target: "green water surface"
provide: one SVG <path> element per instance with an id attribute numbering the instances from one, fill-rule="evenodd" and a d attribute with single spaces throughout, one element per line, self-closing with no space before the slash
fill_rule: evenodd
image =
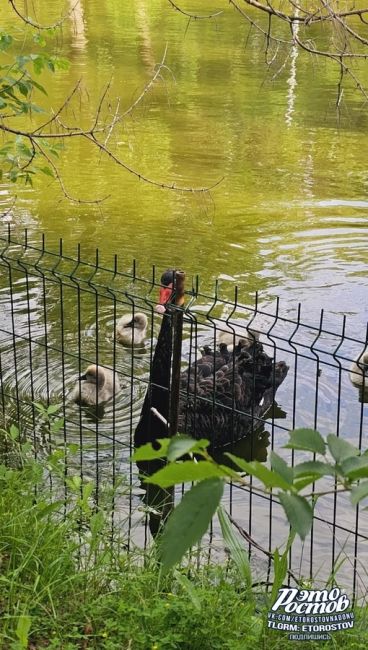
<path id="1" fill-rule="evenodd" d="M 366 106 L 348 81 L 338 113 L 335 106 L 339 71 L 330 63 L 289 48 L 268 54 L 272 64 L 266 65 L 263 37 L 224 1 L 210 8 L 224 11 L 217 19 L 189 21 L 165 0 L 92 0 L 82 1 L 65 25 L 60 35 L 47 46 L 71 60 L 70 70 L 43 77 L 50 94 L 37 98 L 47 110 L 58 108 L 79 78 L 82 89 L 63 116 L 64 124 L 90 125 L 106 83 L 111 82 L 109 98 L 113 111 L 118 97 L 122 114 L 142 92 L 167 48 L 166 69 L 135 110 L 118 125 L 108 141 L 113 153 L 137 172 L 159 182 L 194 188 L 211 186 L 223 177 L 222 182 L 208 195 L 157 189 L 134 176 L 103 155 L 97 154 L 88 142 L 75 139 L 67 144 L 58 164 L 69 194 L 86 201 L 109 196 L 101 205 L 72 204 L 65 199 L 57 183 L 45 177 L 37 179 L 34 189 L 2 185 L 1 196 L 5 208 L 16 193 L 17 203 L 9 220 L 19 227 L 28 226 L 36 240 L 42 230 L 51 244 L 62 237 L 70 250 L 81 241 L 85 257 L 91 257 L 97 245 L 107 261 L 116 252 L 128 265 L 134 256 L 145 269 L 154 263 L 162 267 L 178 265 L 190 273 L 199 273 L 208 287 L 216 276 L 225 279 L 224 295 L 232 294 L 231 282 L 240 285 L 245 301 L 257 289 L 269 300 L 279 295 L 288 311 L 301 299 L 309 316 L 317 316 L 321 307 L 332 313 L 351 313 L 358 333 L 363 336 L 367 301 L 367 129 Z M 34 18 L 47 25 L 60 16 L 62 2 L 33 2 Z M 20 24 L 8 6 L 2 8 L 2 25 L 20 29 Z M 209 10 L 206 2 L 186 3 L 185 9 L 205 13 Z M 19 32 L 18 50 L 27 47 Z M 367 71 L 362 65 L 361 79 L 367 78 Z M 64 9 L 75 6 L 73 0 Z"/>

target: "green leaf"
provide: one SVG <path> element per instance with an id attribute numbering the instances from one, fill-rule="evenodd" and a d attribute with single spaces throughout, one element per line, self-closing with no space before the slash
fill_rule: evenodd
<path id="1" fill-rule="evenodd" d="M 301 428 L 290 432 L 289 437 L 290 435 L 289 441 L 285 448 L 297 449 L 307 451 L 311 451 L 315 453 L 326 454 L 326 446 L 321 434 L 313 429 Z"/>
<path id="2" fill-rule="evenodd" d="M 91 496 L 95 486 L 94 485 L 94 484 L 91 480 L 83 485 L 82 494 L 82 496 L 83 500 L 87 500 Z M 80 479 L 80 477 L 74 477 L 72 478 L 76 478 Z M 79 484 L 80 486 L 80 482 L 79 480 Z"/>
<path id="3" fill-rule="evenodd" d="M 157 439 L 154 444 L 158 443 L 159 447 L 158 449 L 154 449 L 151 443 L 147 443 L 143 445 L 136 449 L 132 457 L 131 456 L 131 461 L 147 461 L 166 457 L 168 448 L 170 443 L 170 438 L 166 438 L 162 439 Z"/>
<path id="4" fill-rule="evenodd" d="M 34 58 L 37 58 L 37 55 L 27 55 L 24 54 L 17 56 L 16 59 L 17 66 L 20 68 L 24 68 L 29 62 L 33 61 Z"/>
<path id="5" fill-rule="evenodd" d="M 15 470 L 9 469 L 8 469 L 6 465 L 2 464 L 0 464 L 0 479 L 3 480 L 7 481 L 12 478 L 15 473 Z"/>
<path id="6" fill-rule="evenodd" d="M 33 60 L 33 65 L 34 71 L 36 74 L 40 74 L 42 71 L 44 67 L 45 63 L 44 59 L 42 57 L 38 57 Z"/>
<path id="7" fill-rule="evenodd" d="M 288 559 L 289 552 L 295 538 L 295 530 L 290 531 L 285 551 L 281 555 L 277 547 L 273 554 L 274 568 L 274 578 L 270 598 L 270 602 L 274 603 L 277 595 L 280 588 L 284 583 L 286 575 L 287 575 Z"/>
<path id="8" fill-rule="evenodd" d="M 66 446 L 69 453 L 73 455 L 79 453 L 80 449 L 80 445 L 76 443 L 68 443 Z"/>
<path id="9" fill-rule="evenodd" d="M 360 456 L 353 456 L 343 460 L 340 466 L 343 473 L 344 477 L 350 480 L 355 480 L 368 477 L 368 457 Z"/>
<path id="10" fill-rule="evenodd" d="M 247 552 L 243 545 L 235 534 L 228 516 L 225 510 L 220 505 L 218 509 L 218 516 L 224 541 L 230 552 L 231 557 L 236 566 L 248 589 L 251 590 L 252 584 L 252 578 L 251 569 Z"/>
<path id="11" fill-rule="evenodd" d="M 210 444 L 208 440 L 197 440 L 185 435 L 179 434 L 171 438 L 167 453 L 167 459 L 171 462 L 176 460 L 182 456 L 188 453 L 194 453 L 203 451 Z"/>
<path id="12" fill-rule="evenodd" d="M 41 519 L 61 509 L 65 505 L 65 501 L 55 501 L 51 503 L 39 502 L 36 504 L 37 518 Z"/>
<path id="13" fill-rule="evenodd" d="M 294 480 L 294 484 L 293 485 L 296 491 L 299 492 L 309 485 L 313 483 L 321 477 L 318 475 L 310 475 L 310 476 Z"/>
<path id="14" fill-rule="evenodd" d="M 358 456 L 360 453 L 359 449 L 354 446 L 349 442 L 333 434 L 329 434 L 327 437 L 327 442 L 329 450 L 334 459 L 335 459 L 336 463 L 340 463 L 347 458 L 354 456 Z"/>
<path id="15" fill-rule="evenodd" d="M 49 405 L 47 408 L 47 414 L 50 415 L 57 413 L 61 408 L 62 405 L 60 404 L 52 404 L 54 405 Z"/>
<path id="16" fill-rule="evenodd" d="M 63 70 L 68 70 L 70 66 L 70 63 L 68 59 L 60 57 L 52 57 L 51 63 L 54 67 L 54 69 Z"/>
<path id="17" fill-rule="evenodd" d="M 354 486 L 351 490 L 350 498 L 351 502 L 353 505 L 357 505 L 362 499 L 368 496 L 368 481 L 362 481 L 358 486 Z"/>
<path id="18" fill-rule="evenodd" d="M 3 51 L 7 49 L 12 44 L 13 40 L 12 36 L 9 34 L 1 31 L 0 36 L 0 51 Z"/>
<path id="19" fill-rule="evenodd" d="M 270 457 L 272 469 L 284 478 L 285 481 L 291 485 L 293 483 L 294 473 L 293 468 L 288 466 L 285 460 L 273 451 L 271 451 Z"/>
<path id="20" fill-rule="evenodd" d="M 40 32 L 36 32 L 33 36 L 33 41 L 41 47 L 45 47 L 46 45 L 46 40 L 44 36 Z"/>
<path id="21" fill-rule="evenodd" d="M 16 425 L 12 424 L 9 429 L 9 436 L 10 436 L 12 440 L 16 440 L 19 436 L 19 429 Z"/>
<path id="22" fill-rule="evenodd" d="M 94 537 L 100 533 L 101 533 L 104 528 L 105 524 L 105 521 L 103 513 L 100 509 L 99 511 L 91 516 L 90 521 L 90 528 L 91 532 Z"/>
<path id="23" fill-rule="evenodd" d="M 284 510 L 291 527 L 295 529 L 295 530 L 303 541 L 305 539 L 311 528 L 313 516 L 313 509 L 307 500 L 300 495 L 280 493 L 279 495 L 280 502 Z"/>
<path id="24" fill-rule="evenodd" d="M 278 548 L 276 548 L 273 554 L 274 568 L 274 577 L 270 599 L 271 603 L 275 602 L 277 594 L 281 586 L 284 582 L 287 572 L 287 568 L 288 564 L 287 557 L 288 551 L 280 555 Z"/>
<path id="25" fill-rule="evenodd" d="M 220 478 L 212 478 L 201 482 L 185 493 L 181 501 L 171 514 L 164 528 L 159 545 L 159 555 L 162 565 L 162 570 L 165 574 L 170 568 L 180 561 L 188 549 L 199 541 L 207 530 L 219 504 L 223 493 L 224 483 Z"/>
<path id="26" fill-rule="evenodd" d="M 205 479 L 217 477 L 224 478 L 228 475 L 227 468 L 222 468 L 213 462 L 207 461 L 201 461 L 197 463 L 190 460 L 167 465 L 156 472 L 150 477 L 144 479 L 146 483 L 150 483 L 158 485 L 163 488 L 169 487 L 177 484 L 195 481 L 201 481 Z"/>
<path id="27" fill-rule="evenodd" d="M 28 636 L 31 625 L 31 617 L 25 614 L 21 614 L 18 619 L 16 630 L 16 635 L 19 640 L 20 646 L 22 648 L 28 648 Z"/>
<path id="28" fill-rule="evenodd" d="M 186 575 L 182 574 L 178 571 L 174 571 L 174 576 L 176 580 L 187 593 L 193 605 L 197 611 L 201 611 L 201 603 L 196 590 L 193 584 Z"/>
<path id="29" fill-rule="evenodd" d="M 51 431 L 54 433 L 56 433 L 62 429 L 64 425 L 64 419 L 62 418 L 60 418 L 52 422 L 51 427 Z"/>
<path id="30" fill-rule="evenodd" d="M 29 110 L 30 112 L 39 113 L 44 113 L 46 112 L 44 109 L 37 105 L 33 103 L 29 104 Z"/>
<path id="31" fill-rule="evenodd" d="M 33 402 L 33 404 L 37 410 L 38 411 L 43 414 L 47 413 L 46 412 L 46 409 L 44 405 L 44 404 L 37 402 Z"/>
<path id="32" fill-rule="evenodd" d="M 45 95 L 47 95 L 47 92 L 44 87 L 33 79 L 31 79 L 30 82 L 31 84 Z"/>
<path id="33" fill-rule="evenodd" d="M 285 490 L 289 490 L 291 486 L 281 475 L 273 470 L 271 470 L 261 463 L 257 461 L 248 462 L 228 452 L 226 454 L 240 469 L 257 478 L 268 488 L 278 487 Z"/>
<path id="34" fill-rule="evenodd" d="M 25 96 L 26 98 L 30 91 L 30 88 L 28 84 L 23 82 L 19 81 L 17 85 L 18 88 L 20 93 L 24 96 Z"/>
<path id="35" fill-rule="evenodd" d="M 46 166 L 42 167 L 40 167 L 39 170 L 46 175 L 51 177 L 54 178 L 54 173 L 51 169 L 50 167 Z"/>
<path id="36" fill-rule="evenodd" d="M 22 156 L 27 158 L 31 158 L 32 154 L 32 152 L 30 148 L 26 145 L 24 143 L 20 143 L 18 144 L 17 145 L 17 153 Z"/>
<path id="37" fill-rule="evenodd" d="M 70 478 L 66 478 L 66 484 L 74 491 L 79 491 L 82 483 L 82 480 L 80 476 L 75 475 Z"/>
<path id="38" fill-rule="evenodd" d="M 307 461 L 299 464 L 294 467 L 294 474 L 295 478 L 307 476 L 312 476 L 319 477 L 327 475 L 335 476 L 335 470 L 333 466 L 328 463 L 316 460 L 311 461 Z"/>

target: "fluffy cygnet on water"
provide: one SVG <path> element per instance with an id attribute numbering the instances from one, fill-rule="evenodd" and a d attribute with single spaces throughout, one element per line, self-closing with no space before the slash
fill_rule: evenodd
<path id="1" fill-rule="evenodd" d="M 229 327 L 227 331 L 223 330 L 219 331 L 217 338 L 218 344 L 226 344 L 229 352 L 233 352 L 234 345 L 237 346 L 242 341 L 242 347 L 247 347 L 251 345 L 255 342 L 259 341 L 260 337 L 260 332 L 250 329 L 244 329 L 240 331 L 235 328 L 234 327 L 234 331 Z"/>
<path id="2" fill-rule="evenodd" d="M 368 391 L 368 346 L 364 351 L 357 356 L 350 369 L 350 379 L 353 384 Z"/>
<path id="3" fill-rule="evenodd" d="M 146 332 L 148 321 L 146 315 L 143 313 L 136 313 L 134 314 L 126 314 L 121 317 L 116 326 L 116 338 L 118 342 L 127 345 L 142 345 L 146 336 Z"/>
<path id="4" fill-rule="evenodd" d="M 82 405 L 90 406 L 100 404 L 108 401 L 116 394 L 120 391 L 120 383 L 117 374 L 111 370 L 100 366 L 89 365 L 84 374 L 80 376 L 77 383 L 74 387 L 70 394 L 70 399 Z"/>

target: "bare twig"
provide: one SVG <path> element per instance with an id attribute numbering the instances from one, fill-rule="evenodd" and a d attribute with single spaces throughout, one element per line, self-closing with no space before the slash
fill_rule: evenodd
<path id="1" fill-rule="evenodd" d="M 61 116 L 80 87 L 80 79 L 75 85 L 64 101 L 52 116 L 32 131 L 14 128 L 5 121 L 0 121 L 0 132 L 23 137 L 28 140 L 32 149 L 32 154 L 20 170 L 23 170 L 30 166 L 37 153 L 43 157 L 51 167 L 65 197 L 74 202 L 99 204 L 109 197 L 93 200 L 84 200 L 73 197 L 66 188 L 61 175 L 57 167 L 42 143 L 43 141 L 62 140 L 75 137 L 85 139 L 98 149 L 101 154 L 105 154 L 118 165 L 139 179 L 149 184 L 165 189 L 169 189 L 183 192 L 204 194 L 211 191 L 221 182 L 222 178 L 212 185 L 207 187 L 188 187 L 160 181 L 153 180 L 137 171 L 123 161 L 109 148 L 108 144 L 115 126 L 131 113 L 153 86 L 156 81 L 161 78 L 161 70 L 168 69 L 165 62 L 168 47 L 165 47 L 164 54 L 153 75 L 140 94 L 125 112 L 119 115 L 120 100 L 118 100 L 114 114 L 107 124 L 101 124 L 101 115 L 106 103 L 109 91 L 111 87 L 111 80 L 106 86 L 102 93 L 90 126 L 84 129 L 79 126 L 65 124 Z M 103 142 L 98 136 L 103 133 L 107 134 Z M 55 126 L 59 127 L 57 131 L 51 127 Z"/>
<path id="2" fill-rule="evenodd" d="M 51 118 L 38 127 L 33 131 L 33 135 L 35 135 L 43 130 L 48 126 L 54 121 L 56 121 L 58 117 L 61 113 L 66 107 L 69 103 L 76 92 L 80 87 L 81 79 L 79 79 L 70 93 L 66 98 L 63 103 L 56 112 L 53 114 Z"/>
<path id="3" fill-rule="evenodd" d="M 251 537 L 249 533 L 243 529 L 229 513 L 226 513 L 230 521 L 235 527 L 238 531 L 241 536 L 244 539 L 255 548 L 260 551 L 269 558 L 273 560 L 273 554 L 269 551 L 263 547 Z M 287 569 L 288 575 L 298 584 L 300 581 L 294 573 L 289 569 Z"/>
<path id="4" fill-rule="evenodd" d="M 316 23 L 330 20 L 330 13 L 323 14 L 319 8 L 315 13 L 311 12 L 306 18 L 304 11 L 304 15 L 292 14 L 288 14 L 277 9 L 268 1 L 266 5 L 256 0 L 242 0 L 248 5 L 265 13 L 273 15 L 288 23 L 303 22 L 307 24 Z M 338 12 L 334 12 L 334 16 L 341 18 L 355 16 L 363 16 L 364 14 L 368 14 L 368 7 L 361 9 L 354 9 Z M 294 4 L 289 0 L 290 4 Z"/>
<path id="5" fill-rule="evenodd" d="M 167 44 L 166 44 L 163 56 L 161 62 L 158 64 L 157 69 L 149 82 L 145 86 L 139 96 L 121 116 L 121 120 L 122 119 L 130 114 L 136 107 L 147 93 L 151 89 L 158 78 L 159 78 L 161 70 L 164 68 L 166 68 L 165 63 L 167 51 Z"/>
<path id="6" fill-rule="evenodd" d="M 35 146 L 39 151 L 41 155 L 45 158 L 52 168 L 52 169 L 65 197 L 72 202 L 80 204 L 100 204 L 109 198 L 110 194 L 100 199 L 85 200 L 72 196 L 67 190 L 61 175 L 58 170 L 54 162 L 40 144 L 39 142 L 35 142 Z"/>
<path id="7" fill-rule="evenodd" d="M 329 58 L 333 61 L 337 63 L 344 71 L 348 75 L 353 79 L 358 89 L 364 97 L 368 100 L 368 96 L 367 92 L 355 74 L 343 61 L 343 57 L 355 56 L 348 53 L 343 52 L 339 54 L 337 52 L 336 54 L 324 51 L 318 50 L 309 46 L 304 42 L 300 40 L 294 29 L 294 25 L 291 23 L 290 27 L 293 35 L 294 42 L 296 42 L 301 48 L 310 53 L 315 54 Z M 368 55 L 360 55 L 367 59 Z"/>
<path id="8" fill-rule="evenodd" d="M 222 14 L 224 10 L 220 10 L 216 12 L 210 14 L 204 15 L 200 15 L 191 13 L 184 10 L 171 0 L 167 0 L 173 8 L 177 11 L 189 18 L 194 20 L 209 19 L 214 18 Z"/>
<path id="9" fill-rule="evenodd" d="M 249 22 L 250 25 L 254 27 L 260 32 L 264 35 L 264 37 L 274 42 L 283 44 L 292 45 L 292 41 L 287 40 L 276 37 L 271 34 L 271 31 L 269 34 L 257 23 L 242 9 L 239 6 L 235 0 L 229 0 L 229 4 L 233 6 L 236 11 Z"/>
<path id="10" fill-rule="evenodd" d="M 76 1 L 73 7 L 57 21 L 51 25 L 43 25 L 34 21 L 30 18 L 25 16 L 20 12 L 15 3 L 15 0 L 8 0 L 13 10 L 20 19 L 25 23 L 36 29 L 41 30 L 48 30 L 63 26 L 61 25 L 68 19 L 75 9 L 78 4 L 80 0 L 76 0 Z"/>
<path id="11" fill-rule="evenodd" d="M 107 146 L 108 141 L 110 138 L 113 131 L 115 125 L 119 120 L 120 118 L 119 114 L 120 102 L 120 98 L 119 100 L 118 98 L 114 116 L 109 126 L 107 135 L 105 140 L 104 145 Z"/>
<path id="12" fill-rule="evenodd" d="M 20 166 L 20 170 L 24 171 L 25 170 L 31 165 L 36 155 L 36 149 L 34 143 L 31 141 L 32 152 L 30 157 L 23 166 Z"/>
<path id="13" fill-rule="evenodd" d="M 17 199 L 16 195 L 13 199 L 12 203 L 8 209 L 0 215 L 0 219 L 5 217 L 8 216 L 13 209 L 15 205 Z"/>
<path id="14" fill-rule="evenodd" d="M 176 191 L 188 193 L 206 193 L 211 191 L 217 187 L 222 181 L 223 177 L 210 186 L 200 187 L 191 187 L 179 186 L 174 183 L 168 183 L 154 180 L 138 172 L 122 161 L 109 149 L 91 133 L 84 132 L 83 135 L 94 144 L 117 164 L 136 177 L 140 180 L 157 187 L 164 189 L 176 190 Z"/>

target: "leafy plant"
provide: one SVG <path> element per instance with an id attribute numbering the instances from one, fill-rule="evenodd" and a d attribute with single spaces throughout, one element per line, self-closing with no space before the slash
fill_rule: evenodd
<path id="1" fill-rule="evenodd" d="M 233 561 L 230 566 L 212 565 L 197 567 L 196 562 L 189 562 L 187 567 L 164 573 L 159 571 L 155 547 L 142 553 L 137 549 L 127 552 L 122 546 L 122 539 L 111 535 L 109 508 L 96 510 L 93 498 L 94 484 L 69 473 L 67 502 L 57 494 L 58 479 L 65 479 L 64 450 L 57 450 L 35 461 L 32 445 L 22 448 L 18 429 L 13 425 L 7 434 L 8 442 L 17 447 L 22 461 L 16 466 L 2 465 L 0 473 L 0 563 L 1 567 L 0 618 L 0 647 L 6 650 L 17 650 L 46 647 L 52 650 L 90 648 L 113 650 L 131 647 L 137 650 L 240 650 L 255 647 L 277 650 L 286 644 L 282 635 L 273 635 L 263 625 L 266 598 L 264 593 L 253 594 L 252 579 L 247 554 L 233 529 L 230 519 L 220 506 L 218 514 L 226 546 Z M 354 630 L 335 639 L 324 647 L 365 648 L 367 643 L 366 609 L 356 609 L 357 620 Z M 172 463 L 181 463 L 181 451 L 194 448 L 204 454 L 207 461 L 206 443 L 181 439 L 163 442 L 158 452 L 166 454 L 171 444 Z M 284 581 L 287 565 L 287 555 L 295 533 L 291 533 L 284 553 L 274 552 L 274 589 Z M 216 489 L 226 481 L 215 476 L 202 482 L 214 481 L 215 490 L 210 500 L 217 502 Z M 54 488 L 51 495 L 47 478 L 49 474 Z M 78 452 L 75 445 L 67 453 Z M 300 642 L 300 650 L 310 647 Z M 58 417 L 55 412 L 47 417 Z"/>
<path id="2" fill-rule="evenodd" d="M 0 119 L 5 120 L 26 116 L 30 117 L 34 114 L 45 112 L 38 101 L 34 101 L 34 97 L 38 93 L 47 94 L 45 87 L 36 79 L 45 69 L 53 72 L 67 69 L 69 64 L 65 59 L 49 54 L 45 49 L 47 39 L 37 31 L 33 36 L 33 45 L 38 51 L 19 55 L 13 54 L 12 50 L 15 40 L 12 34 L 2 31 L 0 35 L 0 54 L 3 60 L 8 62 L 0 66 Z M 45 164 L 35 139 L 25 137 L 20 130 L 9 126 L 6 134 L 13 137 L 1 145 L 0 152 L 0 178 L 8 179 L 14 183 L 21 179 L 27 184 L 32 185 L 32 177 L 38 171 L 54 178 L 54 173 L 50 166 Z M 51 155 L 57 156 L 61 145 L 45 141 L 43 145 Z"/>
<path id="3" fill-rule="evenodd" d="M 248 462 L 230 453 L 226 454 L 238 471 L 216 462 L 207 451 L 209 442 L 204 440 L 194 441 L 186 436 L 179 435 L 170 440 L 160 440 L 160 449 L 154 450 L 149 444 L 136 450 L 133 460 L 150 460 L 154 451 L 155 457 L 166 458 L 168 463 L 151 476 L 144 478 L 146 482 L 166 489 L 177 484 L 195 481 L 195 485 L 188 491 L 170 516 L 159 540 L 159 551 L 163 572 L 167 571 L 182 558 L 186 551 L 201 539 L 220 503 L 225 481 L 232 481 L 250 487 L 249 479 L 244 474 L 251 476 L 259 482 L 252 482 L 251 489 L 262 494 L 271 492 L 281 505 L 291 529 L 286 551 L 281 556 L 276 549 L 274 557 L 278 583 L 286 571 L 286 554 L 296 534 L 304 541 L 311 529 L 315 504 L 320 497 L 337 491 L 349 493 L 351 502 L 355 506 L 368 495 L 368 476 L 368 451 L 362 452 L 350 443 L 330 433 L 325 440 L 318 431 L 310 429 L 298 429 L 291 432 L 286 448 L 313 454 L 312 458 L 294 466 L 288 465 L 283 458 L 272 450 L 270 457 L 270 468 L 258 461 Z M 334 483 L 329 490 L 317 491 L 314 486 L 324 477 L 331 477 Z M 224 537 L 229 535 L 229 528 L 223 510 L 218 510 Z M 237 545 L 233 543 L 233 552 L 237 562 L 241 556 Z M 182 459 L 189 453 L 197 457 L 190 460 Z M 249 577 L 245 569 L 244 577 L 248 583 Z M 312 491 L 305 493 L 306 488 L 312 485 Z"/>

